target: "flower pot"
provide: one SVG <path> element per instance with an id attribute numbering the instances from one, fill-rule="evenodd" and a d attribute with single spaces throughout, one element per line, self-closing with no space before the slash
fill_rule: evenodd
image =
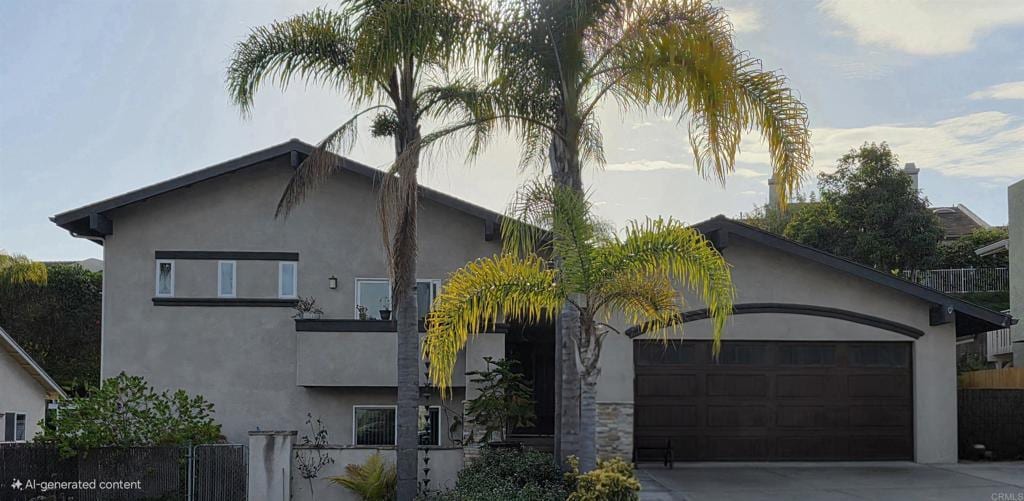
<path id="1" fill-rule="evenodd" d="M 391 310 L 379 310 L 379 312 L 381 320 L 390 320 L 391 318 Z"/>
<path id="2" fill-rule="evenodd" d="M 301 313 L 301 318 L 304 319 L 320 319 L 321 317 L 321 313 L 314 312 L 310 311 L 304 311 L 302 312 Z"/>

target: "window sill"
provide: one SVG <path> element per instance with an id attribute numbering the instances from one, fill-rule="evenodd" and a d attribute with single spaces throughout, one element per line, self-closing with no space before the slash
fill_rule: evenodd
<path id="1" fill-rule="evenodd" d="M 298 299 L 262 298 L 228 298 L 224 297 L 210 298 L 192 298 L 170 297 L 152 297 L 153 306 L 188 306 L 211 307 L 294 307 Z"/>

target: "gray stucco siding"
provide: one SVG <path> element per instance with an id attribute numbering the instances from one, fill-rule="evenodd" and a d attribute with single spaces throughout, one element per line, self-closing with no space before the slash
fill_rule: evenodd
<path id="1" fill-rule="evenodd" d="M 0 351 L 0 442 L 4 439 L 3 423 L 4 419 L 3 413 L 12 412 L 26 414 L 25 429 L 25 441 L 31 441 L 35 434 L 39 431 L 38 422 L 44 418 L 47 402 L 47 390 L 40 385 L 14 358 L 4 351 Z"/>
<path id="2" fill-rule="evenodd" d="M 1024 319 L 1024 179 L 1010 186 L 1008 190 L 1008 209 L 1009 255 L 1010 283 L 1009 287 L 1011 314 L 1014 318 Z M 1011 333 L 1014 367 L 1024 367 L 1024 322 L 1020 322 L 1011 328 Z"/>
<path id="3" fill-rule="evenodd" d="M 293 170 L 284 158 L 210 180 L 110 212 L 115 228 L 104 244 L 105 274 L 103 377 L 109 377 L 123 371 L 144 376 L 157 388 L 182 389 L 203 395 L 213 403 L 228 440 L 244 442 L 249 429 L 303 429 L 307 411 L 320 416 L 330 428 L 333 442 L 349 444 L 351 431 L 338 434 L 334 430 L 351 430 L 351 405 L 394 403 L 394 388 L 314 388 L 297 386 L 298 364 L 345 365 L 356 371 L 394 364 L 394 360 L 351 351 L 342 359 L 297 360 L 298 336 L 311 333 L 296 332 L 291 308 L 253 307 L 175 307 L 154 305 L 156 251 L 185 250 L 298 252 L 298 295 L 316 297 L 328 318 L 353 318 L 356 277 L 387 277 L 376 209 L 376 191 L 369 178 L 342 172 L 285 218 L 274 218 L 275 206 Z M 420 244 L 419 277 L 442 279 L 469 260 L 499 252 L 499 243 L 485 241 L 483 220 L 422 198 L 419 225 Z M 175 297 L 217 297 L 217 260 L 191 260 L 175 259 Z M 237 298 L 277 298 L 278 281 L 277 261 L 238 261 L 236 266 Z M 328 289 L 328 277 L 338 277 L 338 289 Z M 456 388 L 453 403 L 461 402 L 461 390 Z"/>

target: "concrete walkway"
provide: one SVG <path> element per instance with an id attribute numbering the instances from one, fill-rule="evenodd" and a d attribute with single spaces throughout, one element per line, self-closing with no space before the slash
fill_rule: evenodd
<path id="1" fill-rule="evenodd" d="M 641 500 L 653 501 L 746 500 L 889 500 L 1024 501 L 1024 462 L 980 463 L 967 463 L 948 465 L 923 465 L 905 462 L 866 463 L 677 463 L 674 469 L 642 465 L 637 474 L 642 484 Z"/>

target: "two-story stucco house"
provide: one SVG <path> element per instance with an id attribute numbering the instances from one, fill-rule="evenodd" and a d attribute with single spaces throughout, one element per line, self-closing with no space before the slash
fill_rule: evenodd
<path id="1" fill-rule="evenodd" d="M 331 431 L 332 442 L 369 446 L 393 442 L 395 383 L 393 324 L 378 319 L 387 305 L 388 285 L 375 208 L 377 170 L 343 159 L 335 177 L 286 219 L 274 218 L 276 203 L 295 167 L 312 146 L 295 140 L 53 217 L 56 223 L 78 237 L 93 239 L 104 246 L 105 282 L 102 373 L 105 378 L 121 371 L 142 375 L 157 387 L 183 388 L 211 399 L 228 440 L 241 441 L 250 429 L 301 429 L 308 413 L 319 416 Z M 682 319 L 684 341 L 676 331 L 668 343 L 639 326 L 625 326 L 632 335 L 606 339 L 599 390 L 599 453 L 658 461 L 670 447 L 676 460 L 767 460 L 908 459 L 923 462 L 951 462 L 957 459 L 955 335 L 1004 328 L 1012 318 L 721 217 L 696 225 L 732 264 L 738 302 L 718 359 L 711 356 L 705 315 L 697 303 Z M 498 214 L 424 188 L 419 227 L 419 292 L 424 310 L 449 273 L 471 260 L 499 252 Z M 551 326 L 521 325 L 509 319 L 507 332 L 483 334 L 466 349 L 464 367 L 479 367 L 482 355 L 516 357 L 536 383 L 538 423 L 518 433 L 549 436 L 554 428 Z M 460 435 L 449 428 L 461 411 L 465 380 L 449 402 L 430 396 L 433 409 L 423 419 L 423 442 L 449 445 Z M 290 308 L 298 297 L 314 296 L 325 312 L 321 320 L 293 320 Z"/>

